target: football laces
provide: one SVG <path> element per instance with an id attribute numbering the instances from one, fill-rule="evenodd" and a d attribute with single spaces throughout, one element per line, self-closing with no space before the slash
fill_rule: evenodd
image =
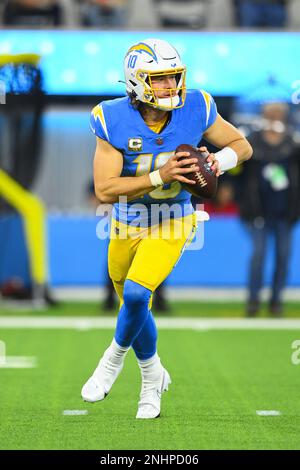
<path id="1" fill-rule="evenodd" d="M 202 174 L 203 173 L 198 172 L 195 172 L 195 176 L 199 183 L 201 187 L 205 187 L 207 184 L 207 182 L 205 178 Z"/>

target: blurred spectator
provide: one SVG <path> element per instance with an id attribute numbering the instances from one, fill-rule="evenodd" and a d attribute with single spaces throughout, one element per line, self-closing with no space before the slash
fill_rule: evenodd
<path id="1" fill-rule="evenodd" d="M 198 28 L 203 28 L 206 24 L 206 12 L 207 0 L 155 0 L 161 24 L 164 27 Z"/>
<path id="2" fill-rule="evenodd" d="M 168 27 L 195 28 L 200 28 L 204 27 L 211 28 L 229 28 L 234 26 L 234 10 L 232 0 L 190 0 L 186 1 L 182 0 L 129 0 L 128 23 L 128 27 L 149 28 L 158 28 L 162 25 Z"/>
<path id="3" fill-rule="evenodd" d="M 287 20 L 287 0 L 235 0 L 237 22 L 239 26 L 246 27 L 260 27 L 281 28 L 285 27 Z"/>
<path id="4" fill-rule="evenodd" d="M 288 115 L 288 105 L 281 103 L 271 103 L 265 105 L 263 109 L 263 129 L 253 133 L 248 137 L 254 151 L 253 158 L 242 167 L 240 203 L 241 217 L 247 224 L 253 242 L 253 251 L 250 264 L 249 281 L 249 295 L 247 307 L 247 315 L 254 316 L 259 310 L 259 293 L 263 283 L 263 272 L 267 238 L 269 234 L 274 235 L 276 256 L 272 285 L 272 293 L 269 306 L 271 314 L 279 316 L 282 312 L 282 292 L 286 282 L 291 244 L 291 237 L 293 225 L 300 217 L 300 145 L 294 141 L 294 136 L 287 127 Z"/>
<path id="5" fill-rule="evenodd" d="M 236 215 L 239 213 L 239 209 L 234 199 L 234 187 L 230 181 L 224 181 L 220 180 L 217 193 L 214 199 L 205 201 L 204 203 L 205 209 L 210 215 Z"/>
<path id="6" fill-rule="evenodd" d="M 63 24 L 62 13 L 62 9 L 59 1 L 53 0 L 10 0 L 5 3 L 3 14 L 3 24 L 15 26 L 57 26 Z"/>
<path id="7" fill-rule="evenodd" d="M 154 0 L 129 0 L 128 9 L 128 22 L 127 26 L 130 28 L 149 29 L 153 28 L 158 30 L 159 24 L 159 15 L 157 10 L 156 5 Z"/>
<path id="8" fill-rule="evenodd" d="M 288 27 L 290 28 L 299 29 L 300 27 L 300 4 L 299 0 L 289 0 L 287 8 L 288 16 Z"/>
<path id="9" fill-rule="evenodd" d="M 233 2 L 232 0 L 209 0 L 206 6 L 206 28 L 233 28 L 235 25 L 235 12 Z"/>
<path id="10" fill-rule="evenodd" d="M 0 107 L 0 137 L 2 144 L 0 150 L 0 159 L 3 159 L 6 163 L 4 168 L 10 175 L 17 182 L 24 188 L 31 190 L 37 175 L 42 153 L 42 144 L 43 132 L 42 119 L 44 108 L 43 74 L 39 64 L 40 57 L 38 55 L 26 54 L 20 56 L 16 55 L 14 60 L 9 59 L 8 63 L 3 62 L 0 68 L 0 81 L 4 82 L 6 87 L 7 95 L 6 105 Z"/>
<path id="11" fill-rule="evenodd" d="M 84 0 L 82 3 L 82 24 L 85 26 L 97 27 L 101 26 L 108 27 L 121 27 L 126 26 L 127 20 L 128 0 Z"/>

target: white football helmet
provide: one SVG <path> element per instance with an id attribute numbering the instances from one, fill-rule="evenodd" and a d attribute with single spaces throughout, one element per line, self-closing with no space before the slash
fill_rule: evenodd
<path id="1" fill-rule="evenodd" d="M 182 107 L 184 105 L 186 94 L 186 86 L 185 82 L 186 72 L 186 68 L 182 63 L 181 59 L 176 49 L 167 42 L 159 39 L 147 39 L 129 48 L 124 60 L 124 65 L 126 88 L 127 93 L 140 101 L 158 109 L 167 110 L 171 110 Z M 176 81 L 176 88 L 172 89 L 168 89 L 170 96 L 162 98 L 157 98 L 153 89 L 152 82 L 153 77 L 163 75 L 175 75 Z M 156 92 L 161 90 L 155 88 Z"/>

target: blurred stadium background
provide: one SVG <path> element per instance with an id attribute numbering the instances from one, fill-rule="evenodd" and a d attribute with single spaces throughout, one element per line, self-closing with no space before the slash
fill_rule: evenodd
<path id="1" fill-rule="evenodd" d="M 73 361 L 68 356 L 79 340 L 76 333 L 57 340 L 48 332 L 38 340 L 34 329 L 29 332 L 32 316 L 107 317 L 107 308 L 112 309 L 106 269 L 107 241 L 97 238 L 96 229 L 101 217 L 96 215 L 96 203 L 91 186 L 95 139 L 89 129 L 90 109 L 100 101 L 124 95 L 122 63 L 124 55 L 131 44 L 144 38 L 156 36 L 170 41 L 179 51 L 187 67 L 187 84 L 189 88 L 203 88 L 214 95 L 220 114 L 243 130 L 247 136 L 263 127 L 262 107 L 265 103 L 280 102 L 288 105 L 288 127 L 296 147 L 300 144 L 300 59 L 299 50 L 300 2 L 296 0 L 261 1 L 257 0 L 42 0 L 1 0 L 0 5 L 1 28 L 0 33 L 0 197 L 0 310 L 2 318 L 1 338 L 14 355 L 32 354 L 50 361 L 50 351 L 68 341 L 67 361 Z M 205 225 L 203 249 L 187 251 L 166 282 L 163 298 L 169 306 L 158 304 L 158 313 L 176 317 L 244 317 L 251 246 L 251 241 L 245 223 L 240 219 L 243 170 L 239 169 L 220 177 L 219 192 L 214 201 L 199 201 L 211 215 L 211 220 Z M 269 340 L 254 322 L 251 331 L 243 332 L 244 342 L 227 333 L 220 338 L 210 333 L 213 344 L 221 341 L 219 354 L 232 353 L 230 365 L 233 379 L 240 383 L 239 395 L 247 394 L 251 386 L 242 374 L 242 363 L 235 364 L 241 375 L 235 374 L 234 359 L 247 356 L 246 344 L 254 362 L 247 365 L 254 376 L 264 350 L 264 339 L 270 343 L 269 358 L 278 358 L 279 370 L 266 385 L 270 362 L 266 361 L 260 377 L 256 377 L 256 394 L 265 397 L 259 405 L 266 408 L 277 406 L 270 398 L 270 389 L 276 389 L 278 377 L 287 374 L 291 388 L 296 391 L 294 373 L 288 370 L 291 340 L 299 336 L 299 325 L 294 322 L 284 336 L 285 346 L 276 335 Z M 61 383 L 52 370 L 53 381 L 63 388 L 63 406 L 55 394 L 49 419 L 51 424 L 41 440 L 36 441 L 32 431 L 25 440 L 22 432 L 3 441 L 3 448 L 88 448 L 97 446 L 95 434 L 91 441 L 80 441 L 74 429 L 68 430 L 69 437 L 57 438 L 50 431 L 56 422 L 51 416 L 64 406 L 76 386 L 76 395 L 92 361 L 86 359 L 79 367 L 82 374 L 79 378 L 75 370 L 69 385 Z M 202 448 L 297 448 L 296 429 L 300 421 L 289 422 L 291 439 L 283 438 L 272 422 L 268 443 L 258 437 L 260 432 L 250 417 L 247 425 L 258 432 L 250 435 L 251 444 L 241 438 L 239 426 L 235 426 L 231 442 L 224 422 L 224 433 L 203 444 Z M 300 225 L 298 221 L 294 226 L 285 300 L 284 317 L 300 317 Z M 179 432 L 184 423 L 176 423 L 178 448 L 197 448 L 197 423 L 192 423 L 189 439 Z M 16 385 L 17 376 L 7 376 L 11 379 L 5 393 L 8 413 L 3 425 L 11 433 L 10 420 L 18 401 L 17 395 L 11 402 L 11 391 Z M 272 239 L 267 251 L 263 297 L 266 301 L 274 267 Z M 103 348 L 97 344 L 96 333 L 92 332 L 94 343 L 85 338 L 86 356 L 97 358 Z M 114 446 L 155 446 L 151 430 L 140 445 L 116 440 Z M 32 416 L 36 419 L 30 386 L 23 405 L 23 411 L 31 406 Z M 233 417 L 237 412 L 233 398 L 224 399 Z M 223 376 L 220 385 L 229 396 L 235 396 Z M 69 323 L 70 328 L 88 330 L 93 325 Z M 192 388 L 186 416 L 191 415 L 194 393 Z M 169 332 L 162 332 L 162 345 L 165 337 L 165 356 L 169 353 L 166 346 Z M 113 322 L 100 323 L 93 327 L 112 328 Z M 68 365 L 60 362 L 59 369 L 62 378 Z M 208 374 L 221 372 L 202 365 Z M 24 387 L 33 381 L 27 376 L 23 376 Z M 104 345 L 108 337 L 105 328 L 101 334 Z M 269 313 L 265 308 L 259 315 L 268 317 Z M 79 408 L 79 400 L 73 398 L 73 406 Z M 19 316 L 26 316 L 23 323 L 16 321 Z M 103 446 L 113 447 L 110 441 L 104 441 Z M 279 401 L 283 408 L 286 401 L 281 396 Z M 224 413 L 217 404 L 216 414 Z M 107 406 L 105 419 L 111 419 Z M 182 324 L 183 329 L 197 327 Z M 282 354 L 286 354 L 286 364 L 282 362 Z M 160 446 L 168 446 L 167 441 L 162 440 Z M 40 397 L 36 407 L 43 407 Z M 258 350 L 252 347 L 258 340 Z M 118 312 L 115 304 L 112 315 Z M 198 340 L 194 337 L 195 352 Z"/>

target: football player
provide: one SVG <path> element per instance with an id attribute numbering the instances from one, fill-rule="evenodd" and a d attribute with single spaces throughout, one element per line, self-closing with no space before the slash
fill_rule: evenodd
<path id="1" fill-rule="evenodd" d="M 113 340 L 101 359 L 93 374 L 82 388 L 82 399 L 91 402 L 103 400 L 122 370 L 126 354 L 132 346 L 138 361 L 142 378 L 141 394 L 136 417 L 146 419 L 156 418 L 160 415 L 161 395 L 171 383 L 170 375 L 161 363 L 156 349 L 157 333 L 155 322 L 151 310 L 151 298 L 154 291 L 169 275 L 187 245 L 191 242 L 196 230 L 196 219 L 190 200 L 192 194 L 182 188 L 181 183 L 196 184 L 187 178 L 188 173 L 198 171 L 199 167 L 188 167 L 198 161 L 186 152 L 175 153 L 177 145 L 184 143 L 196 146 L 203 137 L 221 150 L 215 154 L 210 154 L 208 160 L 218 176 L 223 172 L 250 158 L 252 154 L 251 146 L 239 131 L 218 114 L 215 103 L 210 94 L 202 90 L 186 90 L 186 70 L 176 49 L 164 40 L 148 39 L 130 47 L 125 57 L 124 63 L 127 97 L 103 102 L 93 109 L 91 117 L 91 128 L 97 139 L 97 143 L 94 161 L 94 179 L 96 195 L 101 202 L 114 204 L 108 259 L 109 273 L 120 300 L 120 308 Z M 161 230 L 167 221 L 169 229 L 168 236 L 164 235 Z"/>

